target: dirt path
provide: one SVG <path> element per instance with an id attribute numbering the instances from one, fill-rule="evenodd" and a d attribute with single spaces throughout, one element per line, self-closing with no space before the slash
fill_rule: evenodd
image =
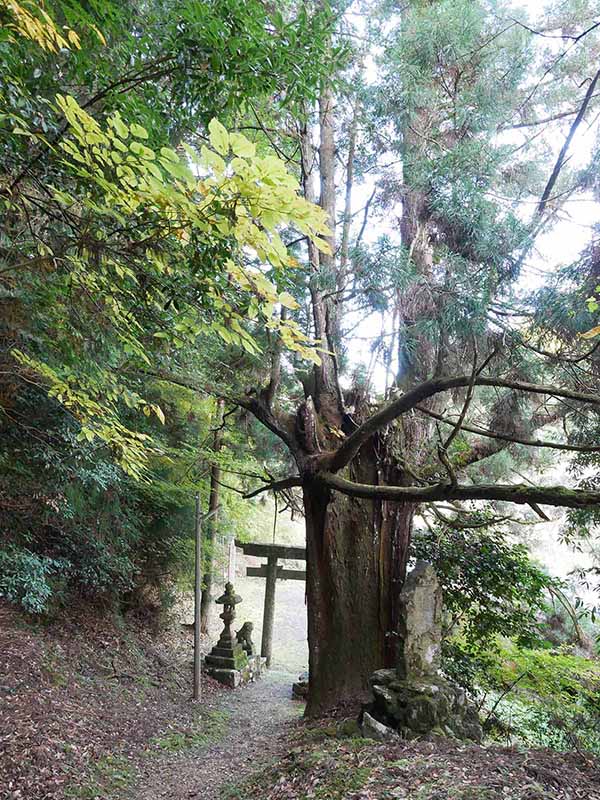
<path id="1" fill-rule="evenodd" d="M 243 689 L 239 689 L 220 696 L 219 701 L 211 705 L 210 712 L 220 714 L 226 733 L 213 743 L 148 760 L 141 771 L 136 787 L 130 794 L 131 800 L 158 800 L 163 797 L 172 800 L 219 800 L 225 787 L 238 782 L 261 766 L 273 761 L 285 751 L 289 732 L 303 713 L 303 705 L 291 699 L 291 685 L 296 676 L 289 673 L 269 671 L 263 679 Z"/>

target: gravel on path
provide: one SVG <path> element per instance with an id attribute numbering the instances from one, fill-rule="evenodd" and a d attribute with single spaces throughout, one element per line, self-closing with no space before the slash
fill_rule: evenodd
<path id="1" fill-rule="evenodd" d="M 228 714 L 227 733 L 216 742 L 197 748 L 153 758 L 142 768 L 137 784 L 129 796 L 131 800 L 158 800 L 163 797 L 172 800 L 219 800 L 225 787 L 238 782 L 268 763 L 273 763 L 286 752 L 289 736 L 300 719 L 304 706 L 291 698 L 291 685 L 297 676 L 287 672 L 268 671 L 262 679 L 253 684 L 221 695 L 211 706 L 211 710 Z"/>

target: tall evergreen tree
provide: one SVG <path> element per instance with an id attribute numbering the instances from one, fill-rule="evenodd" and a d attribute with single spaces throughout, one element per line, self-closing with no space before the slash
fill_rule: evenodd
<path id="1" fill-rule="evenodd" d="M 324 80 L 314 115 L 298 125 L 303 184 L 306 199 L 318 200 L 330 219 L 332 255 L 307 248 L 311 329 L 322 344 L 321 361 L 310 375 L 300 375 L 305 398 L 293 393 L 296 411 L 270 388 L 238 400 L 288 446 L 298 472 L 263 487 L 277 491 L 301 486 L 306 519 L 310 678 L 309 714 L 362 695 L 371 671 L 393 661 L 399 627 L 397 599 L 406 568 L 415 514 L 449 503 L 463 514 L 465 500 L 527 504 L 543 515 L 539 503 L 577 508 L 597 505 L 600 495 L 585 488 L 549 487 L 482 480 L 480 463 L 517 442 L 530 447 L 554 447 L 535 432 L 564 415 L 571 404 L 597 409 L 597 395 L 563 370 L 554 371 L 521 344 L 523 332 L 509 323 L 513 289 L 539 229 L 557 209 L 559 187 L 530 143 L 503 142 L 499 132 L 543 112 L 550 97 L 530 99 L 548 64 L 540 62 L 540 36 L 513 20 L 503 7 L 440 0 L 405 4 L 384 16 L 378 42 L 383 44 L 376 85 L 357 92 L 358 80 Z M 368 383 L 339 381 L 353 338 L 344 330 L 358 298 L 394 319 L 386 362 L 395 375 L 386 397 L 376 396 Z M 375 202 L 367 203 L 365 222 L 349 227 L 350 203 L 340 215 L 336 187 L 345 186 L 347 199 L 357 176 L 383 158 L 394 166 L 381 167 Z M 367 247 L 362 240 L 369 213 L 377 206 L 398 222 L 388 237 Z M 564 58 L 557 79 L 576 74 L 585 81 L 578 58 Z M 556 446 L 566 451 L 596 452 L 596 444 L 565 442 Z M 524 202 L 537 209 L 531 219 L 517 211 Z M 348 242 L 349 230 L 356 232 L 355 247 Z M 357 124 L 368 143 L 357 141 Z M 560 165 L 560 190 L 567 178 Z M 564 116 L 578 116 L 579 105 Z M 343 107 L 354 109 L 345 120 Z"/>

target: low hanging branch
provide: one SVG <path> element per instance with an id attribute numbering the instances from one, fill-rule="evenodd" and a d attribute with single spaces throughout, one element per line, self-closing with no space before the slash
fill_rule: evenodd
<path id="1" fill-rule="evenodd" d="M 368 499 L 407 502 L 429 502 L 443 500 L 477 500 L 502 501 L 529 505 L 539 503 L 555 506 L 577 508 L 600 504 L 600 492 L 571 489 L 561 486 L 538 487 L 521 484 L 483 484 L 477 485 L 445 484 L 439 483 L 428 487 L 372 485 L 355 483 L 330 473 L 323 473 L 316 478 L 330 488 L 350 496 Z"/>
<path id="2" fill-rule="evenodd" d="M 287 478 L 267 483 L 257 489 L 243 495 L 244 499 L 249 499 L 267 491 L 279 492 L 293 488 L 302 486 L 302 479 L 298 476 L 292 476 Z"/>
<path id="3" fill-rule="evenodd" d="M 361 484 L 346 480 L 333 473 L 348 464 L 368 438 L 406 412 L 414 408 L 455 426 L 455 423 L 418 406 L 421 402 L 441 392 L 463 386 L 469 387 L 470 393 L 475 385 L 505 388 L 585 402 L 596 406 L 600 405 L 600 396 L 567 389 L 482 376 L 474 372 L 469 375 L 427 381 L 406 393 L 373 415 L 350 436 L 334 453 L 320 454 L 314 459 L 310 478 L 349 496 L 403 502 L 423 502 L 473 500 L 504 501 L 534 506 L 539 503 L 547 505 L 577 508 L 600 504 L 600 493 L 558 486 L 538 487 L 521 484 L 511 485 L 494 484 L 462 485 L 454 481 L 427 486 L 386 486 Z M 236 404 L 249 410 L 267 427 L 287 444 L 292 453 L 299 453 L 299 446 L 294 433 L 294 419 L 292 415 L 276 415 L 256 396 L 247 396 L 236 400 Z M 474 433 L 536 446 L 545 446 L 585 452 L 599 451 L 600 447 L 568 445 L 532 440 L 520 440 L 494 432 L 465 425 L 461 419 L 461 428 Z M 283 491 L 303 485 L 303 477 L 297 475 L 269 482 L 244 496 L 250 498 L 266 491 Z"/>

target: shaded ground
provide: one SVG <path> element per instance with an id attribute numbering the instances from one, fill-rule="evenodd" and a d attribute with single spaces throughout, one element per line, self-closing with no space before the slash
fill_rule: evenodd
<path id="1" fill-rule="evenodd" d="M 203 675 L 203 695 L 201 703 L 191 702 L 191 673 L 192 637 L 175 627 L 159 637 L 151 637 L 143 624 L 110 619 L 84 609 L 59 625 L 34 624 L 0 600 L 0 800 L 157 800 L 162 797 L 217 800 L 226 784 L 283 755 L 288 750 L 288 736 L 297 724 L 304 706 L 291 700 L 291 685 L 296 675 L 272 670 L 264 680 L 242 690 L 230 691 Z M 204 640 L 204 650 L 210 649 L 211 641 Z"/>
<path id="2" fill-rule="evenodd" d="M 122 798 L 124 789 L 133 782 L 141 759 L 164 752 L 164 736 L 182 731 L 201 736 L 205 728 L 214 729 L 214 720 L 206 720 L 205 708 L 191 702 L 190 644 L 176 631 L 155 639 L 141 623 L 112 621 L 84 607 L 59 625 L 33 625 L 0 599 L 0 800 L 61 800 L 66 797 L 92 798 Z M 208 705 L 223 688 L 207 678 L 203 685 Z"/>
<path id="3" fill-rule="evenodd" d="M 290 684 L 295 674 L 273 671 L 262 681 L 242 690 L 226 691 L 205 677 L 203 703 L 190 702 L 190 640 L 173 631 L 169 637 L 152 638 L 141 625 L 107 620 L 81 610 L 78 617 L 54 627 L 31 626 L 0 600 L 0 800 L 162 800 L 459 800 L 600 800 L 600 771 L 597 760 L 582 754 L 506 748 L 492 744 L 482 747 L 446 740 L 381 743 L 360 739 L 354 719 L 309 725 L 299 719 L 303 707 L 290 699 Z"/>
<path id="4" fill-rule="evenodd" d="M 433 741 L 378 743 L 351 736 L 340 735 L 340 725 L 302 729 L 297 732 L 294 746 L 278 764 L 255 774 L 226 795 L 231 800 L 402 800 L 600 800 L 600 770 L 597 760 L 576 754 L 564 754 L 546 750 L 518 750 L 493 746 L 468 745 L 440 738 Z M 348 732 L 352 724 L 341 725 Z"/>
<path id="5" fill-rule="evenodd" d="M 158 800 L 163 797 L 172 800 L 216 800 L 228 794 L 238 780 L 242 780 L 259 768 L 281 758 L 289 748 L 289 737 L 297 725 L 304 706 L 290 700 L 292 676 L 288 673 L 270 671 L 264 679 L 252 685 L 221 696 L 215 704 L 213 712 L 222 723 L 222 727 L 214 742 L 208 742 L 199 746 L 175 751 L 159 759 L 148 760 L 143 767 L 136 788 L 126 795 L 129 800 Z"/>

